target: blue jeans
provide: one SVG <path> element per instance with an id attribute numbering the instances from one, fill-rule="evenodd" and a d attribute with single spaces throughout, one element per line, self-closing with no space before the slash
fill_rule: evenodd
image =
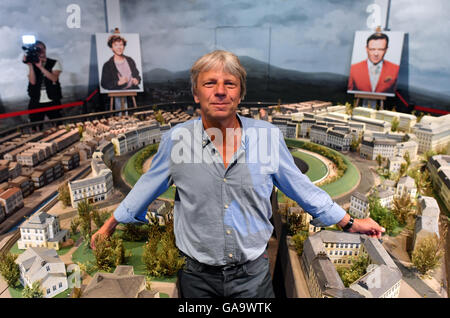
<path id="1" fill-rule="evenodd" d="M 240 265 L 226 266 L 212 266 L 200 263 L 186 256 L 186 262 L 184 268 L 178 272 L 178 283 L 180 298 L 274 298 L 274 295 L 267 252 L 265 252 L 255 260 Z"/>

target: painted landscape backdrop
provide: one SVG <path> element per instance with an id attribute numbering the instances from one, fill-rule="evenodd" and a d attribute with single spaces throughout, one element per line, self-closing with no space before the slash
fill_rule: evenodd
<path id="1" fill-rule="evenodd" d="M 140 104 L 153 103 L 165 98 L 172 100 L 190 100 L 188 78 L 189 68 L 198 57 L 215 49 L 231 50 L 240 57 L 248 72 L 248 90 L 247 101 L 299 101 L 307 99 L 320 99 L 338 102 L 352 101 L 354 96 L 345 94 L 355 30 L 367 30 L 366 22 L 369 15 L 365 8 L 375 0 L 296 0 L 228 0 L 220 1 L 198 0 L 122 0 L 120 4 L 122 33 L 140 33 L 145 91 L 137 97 Z M 0 4 L 0 34 L 3 44 L 0 48 L 0 66 L 4 73 L 0 80 L 0 113 L 27 109 L 27 67 L 22 63 L 21 34 L 33 34 L 46 43 L 48 56 L 59 59 L 64 67 L 60 78 L 65 102 L 83 99 L 98 86 L 97 61 L 94 33 L 106 32 L 105 0 L 80 0 L 76 2 L 81 10 L 81 28 L 68 28 L 67 21 L 69 14 L 66 8 L 74 2 L 70 0 L 39 0 L 31 2 L 23 0 L 2 0 Z M 391 2 L 388 27 L 392 31 L 406 32 L 398 89 L 410 103 L 450 111 L 450 45 L 450 21 L 446 15 L 450 8 L 450 2 L 445 0 L 397 0 Z M 396 98 L 389 98 L 387 104 L 399 108 L 401 102 Z M 95 99 L 96 103 L 106 101 L 104 97 Z M 3 120 L 0 125 L 4 126 L 7 121 Z M 27 118 L 15 118 L 22 121 Z M 382 4 L 387 1 L 377 0 Z"/>

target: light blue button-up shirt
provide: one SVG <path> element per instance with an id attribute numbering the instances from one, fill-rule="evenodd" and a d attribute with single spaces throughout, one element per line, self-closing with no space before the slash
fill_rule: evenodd
<path id="1" fill-rule="evenodd" d="M 270 221 L 272 214 L 270 199 L 273 184 L 295 201 L 306 211 L 314 217 L 312 224 L 323 227 L 338 223 L 344 216 L 346 212 L 330 198 L 327 193 L 313 184 L 296 166 L 279 129 L 266 121 L 256 120 L 238 116 L 242 127 L 241 143 L 226 169 L 219 152 L 204 129 L 201 120 L 192 120 L 178 125 L 163 135 L 158 151 L 152 161 L 151 167 L 140 179 L 115 211 L 114 216 L 117 221 L 123 223 L 135 223 L 148 222 L 145 218 L 149 204 L 167 190 L 172 184 L 176 185 L 176 191 L 174 207 L 174 228 L 177 247 L 184 253 L 202 263 L 213 265 L 238 264 L 255 259 L 263 253 L 272 234 L 273 227 Z"/>

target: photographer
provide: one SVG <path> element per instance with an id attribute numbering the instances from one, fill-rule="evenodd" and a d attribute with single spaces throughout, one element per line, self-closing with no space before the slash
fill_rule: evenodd
<path id="1" fill-rule="evenodd" d="M 61 88 L 59 81 L 59 76 L 62 71 L 61 63 L 55 59 L 47 58 L 46 53 L 46 47 L 44 43 L 40 41 L 36 41 L 35 47 L 37 56 L 30 61 L 30 56 L 26 55 L 24 56 L 23 61 L 28 65 L 29 69 L 28 80 L 29 78 L 28 91 L 30 98 L 28 110 L 30 110 L 57 105 L 59 105 L 62 97 Z M 30 122 L 43 121 L 46 113 L 49 119 L 54 119 L 60 117 L 60 110 L 54 110 L 50 111 L 34 113 L 29 115 Z"/>

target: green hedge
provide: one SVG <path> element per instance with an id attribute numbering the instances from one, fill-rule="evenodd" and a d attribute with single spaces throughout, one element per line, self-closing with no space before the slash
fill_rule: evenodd
<path id="1" fill-rule="evenodd" d="M 157 152 L 159 144 L 153 144 L 144 148 L 132 156 L 125 166 L 123 172 L 126 181 L 133 187 L 137 181 L 143 173 L 142 169 L 143 163 Z"/>

